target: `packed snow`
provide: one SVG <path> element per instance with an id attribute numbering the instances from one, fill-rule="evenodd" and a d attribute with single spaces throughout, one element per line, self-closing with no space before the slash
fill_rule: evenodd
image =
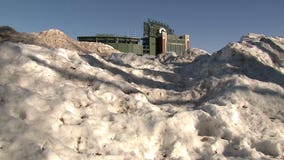
<path id="1" fill-rule="evenodd" d="M 54 160 L 76 160 L 105 159 L 109 160 L 142 159 L 150 160 L 171 159 L 201 160 L 220 159 L 262 159 L 284 159 L 284 39 L 280 37 L 272 37 L 256 34 L 249 34 L 243 37 L 240 42 L 231 43 L 216 53 L 210 56 L 204 50 L 192 49 L 189 53 L 189 59 L 165 54 L 158 57 L 147 56 L 138 56 L 134 54 L 108 53 L 102 57 L 103 52 L 85 52 L 77 49 L 47 46 L 28 41 L 15 42 L 0 34 L 0 128 L 0 159 L 15 160 L 37 160 L 41 159 Z M 96 45 L 106 47 L 102 44 L 86 44 L 92 46 Z"/>

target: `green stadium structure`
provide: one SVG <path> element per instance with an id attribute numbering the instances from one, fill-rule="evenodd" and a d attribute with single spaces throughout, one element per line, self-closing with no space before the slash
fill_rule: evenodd
<path id="1" fill-rule="evenodd" d="M 155 55 L 162 53 L 170 52 L 174 52 L 179 55 L 184 54 L 189 47 L 190 49 L 190 39 L 189 35 L 178 36 L 178 35 L 173 34 L 173 30 L 166 25 L 162 23 L 148 20 L 148 22 L 144 22 L 144 29 L 143 48 L 143 52 L 148 54 Z"/>
<path id="2" fill-rule="evenodd" d="M 142 45 L 140 42 L 141 38 L 134 37 L 118 36 L 106 34 L 102 34 L 95 36 L 81 36 L 77 37 L 78 41 L 99 42 L 111 45 L 116 49 L 122 52 L 129 53 L 135 53 L 139 55 L 148 54 L 153 55 L 157 55 L 163 53 L 175 52 L 176 54 L 181 55 L 185 53 L 188 48 L 190 48 L 190 35 L 185 35 L 179 36 L 174 34 L 174 31 L 167 25 L 163 23 L 157 21 L 151 20 L 146 21 L 148 22 L 144 22 L 144 32 L 142 40 Z"/>
<path id="3" fill-rule="evenodd" d="M 115 48 L 116 49 L 122 52 L 129 53 L 135 53 L 141 55 L 143 52 L 143 47 L 140 43 L 140 38 L 132 37 L 127 37 L 108 35 L 98 35 L 96 36 L 83 36 L 77 37 L 78 41 L 79 41 L 98 42 L 108 44 Z"/>

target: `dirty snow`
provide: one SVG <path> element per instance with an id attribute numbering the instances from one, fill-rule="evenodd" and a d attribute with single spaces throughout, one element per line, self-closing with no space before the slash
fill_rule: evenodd
<path id="1" fill-rule="evenodd" d="M 82 52 L 86 53 L 93 52 L 91 53 L 96 53 L 102 56 L 110 55 L 112 53 L 120 53 L 119 51 L 108 45 L 102 43 L 92 42 L 82 42 L 76 41 L 69 37 L 63 32 L 57 29 L 51 29 L 37 33 L 38 32 L 30 33 L 24 33 L 18 32 L 12 28 L 8 26 L 0 26 L 0 42 L 8 41 L 16 43 L 20 43 L 31 44 L 37 45 L 49 48 L 62 48 L 76 51 L 80 54 Z"/>
<path id="2" fill-rule="evenodd" d="M 243 37 L 241 41 L 229 44 L 217 53 L 210 56 L 206 54 L 201 54 L 194 59 L 180 61 L 176 59 L 165 62 L 161 59 L 149 56 L 140 57 L 133 54 L 116 54 L 103 58 L 94 53 L 83 53 L 76 50 L 67 50 L 59 47 L 53 48 L 37 45 L 5 41 L 0 44 L 0 154 L 0 159 L 14 160 L 27 159 L 69 160 L 110 159 L 116 160 L 123 159 L 230 159 L 283 159 L 284 149 L 284 67 L 284 39 L 279 37 L 271 37 L 255 34 L 250 34 Z"/>

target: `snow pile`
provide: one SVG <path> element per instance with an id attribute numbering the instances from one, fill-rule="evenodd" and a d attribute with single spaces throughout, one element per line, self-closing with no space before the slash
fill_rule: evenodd
<path id="1" fill-rule="evenodd" d="M 70 50 L 18 43 L 4 42 L 0 44 L 0 153 L 0 159 L 44 159 L 55 160 L 98 159 L 234 159 L 283 159 L 284 139 L 284 81 L 283 58 L 284 39 L 277 37 L 270 37 L 255 34 L 246 36 L 239 42 L 231 43 L 217 53 L 211 56 L 201 55 L 192 62 L 183 62 L 175 61 L 161 64 L 159 59 L 149 56 L 140 57 L 133 54 L 114 54 L 103 59 L 96 54 L 78 52 L 78 50 Z"/>
<path id="2" fill-rule="evenodd" d="M 102 43 L 90 42 L 81 42 L 75 41 L 69 37 L 64 33 L 61 31 L 57 29 L 52 29 L 45 31 L 44 31 L 37 33 L 20 33 L 16 31 L 12 28 L 7 26 L 3 26 L 2 28 L 0 25 L 0 42 L 3 41 L 9 41 L 18 43 L 19 42 L 27 44 L 32 44 L 42 46 L 49 48 L 62 48 L 71 50 L 75 50 L 79 52 L 89 53 L 90 52 L 96 53 L 102 56 L 110 55 L 112 53 L 120 53 L 119 51 L 108 45 Z"/>
<path id="3" fill-rule="evenodd" d="M 182 55 L 178 55 L 174 52 L 168 53 L 159 54 L 158 57 L 159 61 L 164 64 L 177 63 L 186 63 L 194 61 L 196 59 L 201 56 L 208 55 L 206 56 L 211 55 L 206 51 L 201 49 L 195 48 L 190 48 L 185 51 L 187 52 Z"/>

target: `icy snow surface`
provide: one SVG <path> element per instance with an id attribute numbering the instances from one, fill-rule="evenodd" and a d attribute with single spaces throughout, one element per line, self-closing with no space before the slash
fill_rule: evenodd
<path id="1" fill-rule="evenodd" d="M 129 159 L 191 159 L 195 160 L 224 159 L 283 159 L 284 137 L 284 39 L 277 37 L 269 37 L 262 35 L 250 34 L 243 37 L 241 41 L 229 44 L 217 53 L 211 56 L 207 55 L 200 55 L 192 62 L 171 62 L 165 63 L 161 60 L 148 56 L 140 57 L 133 54 L 114 54 L 104 59 L 93 53 L 86 53 L 58 48 L 47 48 L 40 46 L 20 43 L 2 42 L 0 48 L 0 160 L 37 160 L 41 159 L 56 160 L 73 160 L 106 159 L 110 160 Z"/>

